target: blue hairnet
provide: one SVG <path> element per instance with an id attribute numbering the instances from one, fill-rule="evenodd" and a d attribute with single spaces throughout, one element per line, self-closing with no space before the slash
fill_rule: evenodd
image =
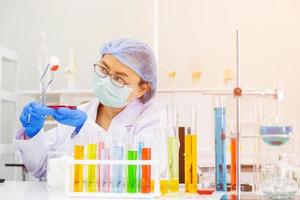
<path id="1" fill-rule="evenodd" d="M 142 98 L 143 102 L 147 102 L 149 100 L 154 96 L 156 92 L 157 82 L 157 70 L 155 58 L 153 52 L 149 46 L 145 44 L 131 39 L 123 38 L 124 39 L 119 39 L 111 41 L 112 42 L 105 43 L 101 50 L 101 57 L 106 54 L 111 54 L 117 58 L 121 62 L 129 67 L 133 70 L 145 81 L 149 83 L 151 87 L 149 91 Z"/>

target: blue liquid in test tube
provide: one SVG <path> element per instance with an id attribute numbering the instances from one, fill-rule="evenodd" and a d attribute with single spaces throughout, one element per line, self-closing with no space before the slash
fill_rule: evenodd
<path id="1" fill-rule="evenodd" d="M 142 191 L 141 190 L 141 166 L 138 166 L 137 174 L 138 180 L 138 192 Z M 144 142 L 138 142 L 138 160 L 142 160 L 142 149 L 144 146 Z"/>
<path id="2" fill-rule="evenodd" d="M 219 191 L 226 191 L 227 187 L 226 176 L 226 137 L 225 133 L 226 129 L 225 108 L 226 107 L 217 107 L 214 109 L 215 119 L 215 165 L 216 173 L 215 177 L 216 185 L 216 190 Z"/>
<path id="3" fill-rule="evenodd" d="M 113 166 L 112 181 L 113 192 L 119 193 L 123 192 L 124 181 L 123 180 L 123 169 L 122 165 L 115 165 Z M 113 147 L 113 159 L 116 160 L 123 160 L 123 158 L 124 148 L 121 146 L 117 146 Z"/>

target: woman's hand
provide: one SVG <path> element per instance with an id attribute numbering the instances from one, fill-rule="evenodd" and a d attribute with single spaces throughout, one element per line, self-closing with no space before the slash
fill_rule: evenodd
<path id="1" fill-rule="evenodd" d="M 34 136 L 40 131 L 44 124 L 46 117 L 50 115 L 53 115 L 55 110 L 44 106 L 36 102 L 34 102 L 27 104 L 23 109 L 23 111 L 19 119 L 25 129 L 26 134 L 28 137 L 32 137 Z"/>
<path id="2" fill-rule="evenodd" d="M 74 109 L 65 108 L 63 107 L 56 110 L 55 111 L 53 117 L 55 120 L 62 124 L 74 127 L 76 127 L 75 131 L 78 133 L 85 122 L 87 118 L 87 114 L 85 112 L 78 109 L 72 110 Z"/>

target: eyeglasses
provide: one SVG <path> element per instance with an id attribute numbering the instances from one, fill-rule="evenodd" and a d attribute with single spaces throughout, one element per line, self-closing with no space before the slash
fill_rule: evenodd
<path id="1" fill-rule="evenodd" d="M 104 78 L 108 76 L 109 76 L 112 83 L 118 87 L 123 88 L 126 83 L 122 78 L 114 74 L 110 74 L 105 68 L 98 64 L 94 64 L 93 67 L 94 65 L 94 71 L 99 77 Z"/>

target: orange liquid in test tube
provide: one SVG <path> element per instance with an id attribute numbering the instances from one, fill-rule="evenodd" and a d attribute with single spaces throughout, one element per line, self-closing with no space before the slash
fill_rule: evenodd
<path id="1" fill-rule="evenodd" d="M 231 190 L 236 190 L 236 155 L 237 157 L 236 152 L 236 138 L 232 138 L 230 139 L 231 141 L 231 169 Z"/>
<path id="2" fill-rule="evenodd" d="M 141 192 L 144 193 L 150 193 L 151 189 L 151 166 L 149 165 L 142 165 L 142 169 Z M 151 160 L 151 148 L 142 148 L 142 160 Z"/>

